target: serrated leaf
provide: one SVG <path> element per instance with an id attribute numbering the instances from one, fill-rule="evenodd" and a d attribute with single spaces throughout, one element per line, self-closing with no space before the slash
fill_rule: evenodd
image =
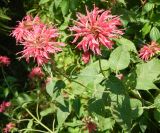
<path id="1" fill-rule="evenodd" d="M 80 94 L 84 92 L 85 92 L 85 88 L 81 85 L 88 86 L 90 88 L 95 89 L 93 88 L 102 81 L 104 77 L 101 72 L 99 64 L 99 61 L 97 61 L 89 65 L 82 70 L 78 76 L 79 77 L 75 80 L 82 84 L 82 85 L 77 84 L 79 83 L 74 82 L 72 83 L 72 87 L 76 89 L 72 90 L 75 91 L 72 93 L 76 94 Z M 103 70 L 108 70 L 109 68 L 109 64 L 107 60 L 101 60 L 101 66 Z M 108 76 L 106 73 L 106 77 Z M 80 89 L 77 89 L 78 88 Z"/>
<path id="2" fill-rule="evenodd" d="M 160 61 L 157 59 L 152 59 L 152 60 L 146 63 L 144 63 L 137 65 L 136 74 L 137 72 L 137 82 L 136 89 L 142 90 L 157 89 L 159 89 L 155 86 L 154 82 L 154 80 L 155 82 L 160 74 Z"/>
<path id="3" fill-rule="evenodd" d="M 137 53 L 137 51 L 134 43 L 131 41 L 125 38 L 121 37 L 122 38 L 116 39 L 114 40 L 125 49 L 128 51 L 131 51 Z"/>
<path id="4" fill-rule="evenodd" d="M 112 114 L 116 122 L 117 122 L 122 126 L 123 130 L 127 131 L 130 130 L 131 126 L 131 115 L 132 111 L 131 109 L 129 97 L 127 93 L 125 92 L 125 88 L 122 82 L 115 77 L 111 76 L 106 82 L 105 84 L 107 89 L 112 93 L 109 94 L 111 101 L 111 106 Z"/>
<path id="5" fill-rule="evenodd" d="M 160 33 L 159 29 L 156 28 L 158 27 L 153 27 L 150 32 L 150 37 L 152 40 L 157 41 L 160 37 Z"/>
<path id="6" fill-rule="evenodd" d="M 121 46 L 117 47 L 111 54 L 109 60 L 110 68 L 116 71 L 122 70 L 128 67 L 128 66 L 130 62 L 130 55 L 128 51 Z"/>

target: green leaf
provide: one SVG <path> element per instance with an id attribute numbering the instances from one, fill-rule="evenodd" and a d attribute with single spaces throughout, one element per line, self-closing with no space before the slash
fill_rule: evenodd
<path id="1" fill-rule="evenodd" d="M 160 93 L 154 100 L 154 104 L 156 107 L 156 108 L 160 110 Z"/>
<path id="2" fill-rule="evenodd" d="M 152 60 L 146 63 L 144 63 L 137 65 L 136 74 L 137 72 L 137 82 L 136 89 L 141 90 L 157 89 L 158 89 L 154 84 L 154 80 L 155 82 L 160 74 L 160 60 L 156 59 L 152 59 Z"/>
<path id="3" fill-rule="evenodd" d="M 46 91 L 52 98 L 56 97 L 57 94 L 55 93 L 56 91 L 59 92 L 63 87 L 64 89 L 66 85 L 65 85 L 64 81 L 55 79 L 51 79 L 53 80 L 50 80 L 49 84 L 48 82 L 46 86 Z"/>
<path id="4" fill-rule="evenodd" d="M 160 123 L 160 110 L 159 109 L 155 109 L 157 110 L 154 110 L 154 117 L 157 122 Z"/>
<path id="5" fill-rule="evenodd" d="M 51 0 L 40 0 L 39 5 L 45 4 L 46 3 L 50 1 Z"/>
<path id="6" fill-rule="evenodd" d="M 153 9 L 155 4 L 148 2 L 144 5 L 142 13 L 144 14 L 147 13 Z"/>
<path id="7" fill-rule="evenodd" d="M 90 101 L 89 99 L 88 106 L 88 112 L 98 114 L 96 115 L 104 116 L 105 112 L 104 103 L 102 99 L 96 99 L 98 100 L 91 99 Z"/>
<path id="8" fill-rule="evenodd" d="M 73 91 L 74 94 L 80 94 L 84 92 L 86 92 L 85 90 L 86 88 L 82 86 L 83 85 L 87 87 L 91 89 L 92 90 L 87 90 L 87 91 L 91 91 L 91 93 L 93 93 L 93 89 L 97 87 L 95 86 L 100 83 L 103 79 L 104 77 L 101 72 L 99 64 L 99 61 L 97 61 L 89 65 L 82 70 L 78 76 L 79 77 L 75 80 L 80 83 L 73 82 L 72 82 L 71 86 L 72 84 L 72 88 L 74 88 Z M 101 60 L 101 66 L 103 70 L 108 70 L 109 68 L 109 64 L 107 60 Z M 81 86 L 79 83 L 83 84 Z M 106 77 L 108 76 L 106 73 Z"/>
<path id="9" fill-rule="evenodd" d="M 76 114 L 79 114 L 81 106 L 81 103 L 80 98 L 76 97 L 78 98 L 73 99 L 73 101 L 72 106 Z"/>
<path id="10" fill-rule="evenodd" d="M 109 118 L 99 117 L 99 124 L 100 128 L 103 132 L 105 130 L 109 130 L 113 129 L 115 122 L 116 121 L 112 118 Z"/>
<path id="11" fill-rule="evenodd" d="M 122 49 L 126 49 L 127 51 L 131 51 L 137 53 L 137 51 L 134 43 L 131 41 L 123 37 L 122 37 L 118 39 L 115 39 L 116 42 L 124 48 Z"/>
<path id="12" fill-rule="evenodd" d="M 69 115 L 70 114 L 69 107 L 69 103 L 67 101 L 66 102 L 62 96 L 60 96 L 55 100 L 58 102 L 57 106 L 58 110 L 57 108 L 57 115 L 58 125 L 60 128 L 65 121 Z"/>
<path id="13" fill-rule="evenodd" d="M 130 62 L 130 55 L 128 51 L 121 46 L 117 47 L 111 54 L 109 60 L 110 68 L 116 71 L 122 70 L 128 67 L 128 66 Z"/>
<path id="14" fill-rule="evenodd" d="M 50 107 L 40 112 L 40 115 L 43 117 L 48 115 L 49 114 L 53 113 L 54 111 L 54 109 Z"/>
<path id="15" fill-rule="evenodd" d="M 120 3 L 121 3 L 126 6 L 126 4 L 125 0 L 116 0 Z"/>
<path id="16" fill-rule="evenodd" d="M 144 116 L 142 117 L 140 117 L 139 124 L 140 128 L 142 132 L 143 133 L 145 133 L 148 126 L 148 117 L 146 112 L 144 112 Z"/>
<path id="17" fill-rule="evenodd" d="M 159 29 L 156 28 L 158 27 L 153 27 L 150 32 L 150 37 L 152 40 L 157 41 L 160 37 L 160 33 Z"/>
<path id="18" fill-rule="evenodd" d="M 27 125 L 27 128 L 30 129 L 32 128 L 33 124 L 33 119 L 29 120 L 29 121 Z"/>
<path id="19" fill-rule="evenodd" d="M 0 8 L 0 19 L 5 20 L 10 20 L 12 19 L 5 14 L 7 14 L 5 8 Z"/>
<path id="20" fill-rule="evenodd" d="M 70 9 L 73 11 L 78 7 L 80 3 L 78 2 L 81 0 L 70 0 Z"/>
<path id="21" fill-rule="evenodd" d="M 141 32 L 142 30 L 142 34 L 143 38 L 149 33 L 151 29 L 151 25 L 148 23 L 146 23 L 142 29 Z"/>
<path id="22" fill-rule="evenodd" d="M 57 111 L 57 115 L 58 125 L 60 128 L 65 121 L 69 115 L 70 113 L 68 111 L 64 110 L 62 110 L 58 108 Z"/>
<path id="23" fill-rule="evenodd" d="M 132 111 L 131 115 L 133 119 L 135 119 L 141 116 L 143 112 L 142 103 L 140 100 L 131 98 L 130 101 Z"/>
<path id="24" fill-rule="evenodd" d="M 34 101 L 33 97 L 30 95 L 28 95 L 24 93 L 20 94 L 19 93 L 18 97 L 15 98 L 17 99 L 12 100 L 16 103 L 14 104 L 22 105 L 26 103 L 29 103 Z"/>
<path id="25" fill-rule="evenodd" d="M 46 87 L 46 91 L 52 98 L 54 89 L 55 83 L 55 82 L 56 81 L 52 80 L 48 83 L 47 83 Z"/>
<path id="26" fill-rule="evenodd" d="M 57 8 L 58 8 L 60 4 L 62 1 L 63 0 L 54 0 L 55 6 Z"/>
<path id="27" fill-rule="evenodd" d="M 64 15 L 68 14 L 69 10 L 69 0 L 63 0 L 60 5 L 63 16 L 66 16 Z"/>
<path id="28" fill-rule="evenodd" d="M 109 94 L 111 102 L 110 108 L 111 107 L 112 112 L 111 112 L 116 122 L 117 122 L 122 126 L 123 130 L 127 131 L 131 129 L 131 117 L 132 119 L 131 115 L 132 111 L 131 109 L 129 97 L 127 93 L 125 92 L 125 88 L 122 82 L 115 77 L 111 76 L 106 82 L 105 84 L 107 89 L 112 93 Z"/>

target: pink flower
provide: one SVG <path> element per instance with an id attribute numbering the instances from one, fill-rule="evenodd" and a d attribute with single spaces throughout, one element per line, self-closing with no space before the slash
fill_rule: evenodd
<path id="1" fill-rule="evenodd" d="M 9 60 L 11 59 L 6 56 L 0 56 L 0 67 L 1 65 L 4 66 L 2 65 L 7 66 L 9 65 L 11 61 Z"/>
<path id="2" fill-rule="evenodd" d="M 5 112 L 6 108 L 10 106 L 11 106 L 11 102 L 7 102 L 3 101 L 0 105 L 0 113 Z"/>
<path id="3" fill-rule="evenodd" d="M 37 77 L 40 78 L 44 76 L 44 74 L 41 69 L 40 67 L 37 67 L 33 68 L 29 74 L 29 78 L 33 79 L 33 78 Z"/>
<path id="4" fill-rule="evenodd" d="M 154 41 L 151 42 L 151 43 L 144 46 L 140 49 L 139 56 L 140 58 L 146 61 L 148 60 L 153 56 L 159 52 L 160 52 L 160 46 Z"/>
<path id="5" fill-rule="evenodd" d="M 71 27 L 70 30 L 76 32 L 72 35 L 76 37 L 75 38 L 73 41 L 73 43 L 77 42 L 78 40 L 78 39 L 82 38 L 82 40 L 78 43 L 77 47 L 81 50 L 81 49 L 85 52 L 87 52 L 91 50 L 94 54 L 101 55 L 101 53 L 100 46 L 102 45 L 108 48 L 109 49 L 111 49 L 114 44 L 114 42 L 109 38 L 117 38 L 118 36 L 123 34 L 123 33 L 122 29 L 118 29 L 118 26 L 121 26 L 122 24 L 119 17 L 111 14 L 111 13 L 109 10 L 105 11 L 104 10 L 100 10 L 96 7 L 94 7 L 94 10 L 90 12 L 89 12 L 86 7 L 87 16 L 83 15 L 80 13 L 77 14 L 78 19 L 79 20 L 75 21 L 75 26 Z"/>
<path id="6" fill-rule="evenodd" d="M 85 64 L 87 64 L 89 62 L 90 58 L 90 53 L 88 52 L 86 52 L 82 54 L 82 59 Z"/>
<path id="7" fill-rule="evenodd" d="M 5 125 L 7 126 L 4 128 L 3 129 L 3 133 L 9 133 L 15 126 L 15 124 L 11 122 Z"/>
<path id="8" fill-rule="evenodd" d="M 21 42 L 23 41 L 25 36 L 26 36 L 29 31 L 32 31 L 32 26 L 35 25 L 44 25 L 41 21 L 39 17 L 37 15 L 34 19 L 31 15 L 28 15 L 24 17 L 21 23 L 20 21 L 19 23 L 16 27 L 16 29 L 15 27 L 11 34 L 14 38 L 15 37 L 17 42 Z"/>
<path id="9" fill-rule="evenodd" d="M 59 42 L 56 41 L 59 35 L 58 31 L 56 28 L 43 24 L 37 16 L 34 18 L 30 16 L 26 16 L 22 21 L 23 22 L 19 22 L 19 24 L 12 33 L 12 37 L 13 35 L 16 39 L 18 41 L 22 44 L 19 44 L 24 46 L 24 47 L 22 51 L 17 54 L 21 54 L 23 55 L 19 58 L 25 58 L 28 63 L 29 61 L 29 59 L 32 58 L 37 61 L 38 66 L 40 66 L 49 61 L 50 57 L 50 55 L 62 51 L 61 46 L 65 46 L 63 43 Z"/>

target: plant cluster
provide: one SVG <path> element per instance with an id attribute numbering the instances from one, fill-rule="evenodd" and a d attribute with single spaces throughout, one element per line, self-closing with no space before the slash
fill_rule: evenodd
<path id="1" fill-rule="evenodd" d="M 144 133 L 151 132 L 158 133 L 160 130 L 160 69 L 160 61 L 159 57 L 160 53 L 160 0 L 98 0 L 35 0 L 31 1 L 21 0 L 19 7 L 22 6 L 20 9 L 24 11 L 19 20 L 15 23 L 14 19 L 18 12 L 12 12 L 12 2 L 9 0 L 2 0 L 3 6 L 0 10 L 0 33 L 2 33 L 3 37 L 13 39 L 9 42 L 17 49 L 13 52 L 6 52 L 8 48 L 4 46 L 0 47 L 4 52 L 0 53 L 0 66 L 1 70 L 0 83 L 0 130 L 4 133 L 37 133 L 94 133 L 140 132 Z M 22 73 L 25 69 L 24 77 L 18 73 Z M 23 78 L 24 84 L 20 83 Z M 19 68 L 20 63 L 23 67 Z"/>

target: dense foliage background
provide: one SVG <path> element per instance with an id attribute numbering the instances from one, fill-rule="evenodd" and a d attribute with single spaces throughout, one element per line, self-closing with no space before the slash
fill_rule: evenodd
<path id="1" fill-rule="evenodd" d="M 0 55 L 7 56 L 11 59 L 11 64 L 7 66 L 0 66 L 0 109 L 2 106 L 3 102 L 10 102 L 11 105 L 7 105 L 4 111 L 0 111 L 0 132 L 4 132 L 4 128 L 9 130 L 5 132 L 31 133 L 37 132 L 52 133 L 85 133 L 89 132 L 106 133 L 131 132 L 135 133 L 139 132 L 146 133 L 158 133 L 160 130 L 160 68 L 159 50 L 154 56 L 145 61 L 139 56 L 140 50 L 143 46 L 148 46 L 153 41 L 160 45 L 160 0 L 31 0 L 0 0 Z M 77 20 L 76 12 L 86 15 L 86 6 L 90 12 L 94 9 L 94 5 L 100 9 L 111 10 L 112 14 L 120 16 L 123 25 L 124 33 L 121 37 L 114 39 L 115 44 L 111 50 L 101 46 L 102 56 L 92 54 L 90 61 L 87 65 L 81 60 L 82 52 L 72 42 L 74 38 L 73 33 L 68 29 L 74 25 L 74 20 Z M 34 61 L 26 62 L 25 59 L 18 60 L 19 54 L 16 54 L 23 49 L 23 45 L 18 45 L 15 39 L 10 35 L 14 27 L 19 23 L 16 21 L 21 21 L 28 14 L 34 16 L 38 15 L 45 24 L 52 25 L 58 28 L 60 35 L 58 41 L 66 44 L 62 51 L 51 57 L 50 62 L 42 66 L 43 77 L 31 79 L 28 76 L 31 70 L 37 65 Z M 5 124 L 12 123 L 7 127 Z"/>

